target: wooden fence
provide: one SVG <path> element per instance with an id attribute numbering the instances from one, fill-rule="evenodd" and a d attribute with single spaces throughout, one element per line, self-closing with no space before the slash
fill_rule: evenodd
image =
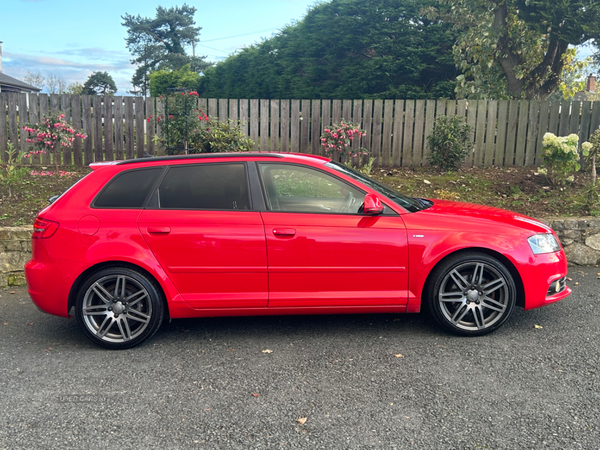
<path id="1" fill-rule="evenodd" d="M 459 115 L 473 127 L 472 138 L 475 145 L 474 151 L 465 160 L 465 166 L 529 166 L 541 164 L 542 136 L 548 131 L 558 135 L 578 134 L 582 143 L 600 126 L 600 102 L 563 101 L 552 103 L 546 101 L 446 100 L 281 100 L 198 99 L 198 107 L 221 122 L 229 119 L 242 120 L 244 133 L 255 141 L 257 150 L 321 154 L 320 137 L 324 128 L 343 119 L 360 125 L 367 133 L 360 141 L 355 140 L 352 145 L 367 148 L 380 166 L 427 166 L 429 150 L 426 139 L 431 132 L 436 118 L 445 115 Z M 89 136 L 83 142 L 77 138 L 72 148 L 63 148 L 61 163 L 83 165 L 95 161 L 129 159 L 143 156 L 144 152 L 160 154 L 152 139 L 160 131 L 154 121 L 146 119 L 164 112 L 164 103 L 159 99 L 137 97 L 0 93 L 0 155 L 3 161 L 7 160 L 7 141 L 24 151 L 28 149 L 27 134 L 21 127 L 21 123 L 36 122 L 48 111 L 64 111 L 69 120 Z M 33 163 L 50 164 L 50 155 L 32 158 Z"/>

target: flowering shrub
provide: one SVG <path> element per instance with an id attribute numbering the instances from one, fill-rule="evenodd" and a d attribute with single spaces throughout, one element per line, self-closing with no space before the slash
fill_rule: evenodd
<path id="1" fill-rule="evenodd" d="M 539 173 L 543 174 L 551 185 L 563 185 L 574 181 L 574 173 L 580 170 L 578 146 L 578 137 L 575 133 L 565 137 L 558 137 L 552 133 L 545 133 L 543 139 L 543 165 L 539 168 Z"/>
<path id="2" fill-rule="evenodd" d="M 60 157 L 57 152 L 63 147 L 70 147 L 76 137 L 84 139 L 88 136 L 81 131 L 74 128 L 65 121 L 65 114 L 58 112 L 45 114 L 39 123 L 31 124 L 24 124 L 23 129 L 28 132 L 30 136 L 26 142 L 33 144 L 35 150 L 30 150 L 25 156 L 25 158 L 42 153 L 54 153 L 54 160 L 57 170 Z"/>
<path id="3" fill-rule="evenodd" d="M 168 154 L 186 152 L 191 146 L 189 141 L 192 130 L 199 128 L 202 121 L 209 121 L 208 117 L 197 106 L 198 93 L 195 91 L 190 92 L 180 92 L 158 97 L 165 99 L 165 113 L 155 117 L 149 116 L 146 121 L 155 120 L 161 127 L 161 133 L 159 144 L 164 148 Z"/>
<path id="4" fill-rule="evenodd" d="M 342 120 L 339 124 L 334 123 L 332 128 L 325 128 L 323 134 L 320 139 L 323 148 L 326 155 L 337 161 L 346 161 L 353 157 L 361 157 L 368 154 L 368 150 L 361 148 L 356 149 L 351 146 L 353 140 L 366 135 L 365 131 L 360 129 L 358 125 L 346 123 Z"/>
<path id="5" fill-rule="evenodd" d="M 231 120 L 224 122 L 219 122 L 208 117 L 202 109 L 197 107 L 198 94 L 195 90 L 191 92 L 181 92 L 169 95 L 166 100 L 167 106 L 165 114 L 155 117 L 150 116 L 146 119 L 148 123 L 153 120 L 161 126 L 161 136 L 155 140 L 161 146 L 166 149 L 166 154 L 189 153 L 198 153 L 248 151 L 254 148 L 254 142 L 242 134 L 240 122 Z"/>
<path id="6" fill-rule="evenodd" d="M 592 186 L 596 186 L 597 177 L 596 168 L 596 163 L 597 157 L 600 153 L 600 127 L 591 135 L 589 142 L 582 143 L 582 153 L 585 158 L 586 162 L 590 169 L 591 173 L 592 182 Z"/>

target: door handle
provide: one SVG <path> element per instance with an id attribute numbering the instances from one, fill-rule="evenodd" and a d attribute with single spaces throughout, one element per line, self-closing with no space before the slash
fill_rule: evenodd
<path id="1" fill-rule="evenodd" d="M 148 233 L 153 234 L 169 234 L 171 230 L 170 227 L 148 227 L 147 229 Z"/>
<path id="2" fill-rule="evenodd" d="M 296 234 L 296 230 L 292 228 L 279 228 L 277 229 L 273 229 L 273 234 L 276 236 L 283 236 L 281 237 L 288 236 L 293 236 Z"/>

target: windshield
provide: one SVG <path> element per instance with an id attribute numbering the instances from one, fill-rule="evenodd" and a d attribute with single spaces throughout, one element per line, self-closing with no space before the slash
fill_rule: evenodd
<path id="1" fill-rule="evenodd" d="M 431 206 L 431 202 L 426 201 L 404 195 L 374 180 L 369 177 L 346 166 L 332 161 L 325 164 L 328 167 L 338 171 L 347 175 L 385 196 L 403 208 L 410 212 L 418 212 Z"/>

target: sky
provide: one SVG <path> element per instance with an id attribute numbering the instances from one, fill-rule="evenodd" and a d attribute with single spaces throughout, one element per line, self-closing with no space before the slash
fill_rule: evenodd
<path id="1" fill-rule="evenodd" d="M 69 83 L 76 82 L 83 83 L 95 71 L 106 71 L 114 78 L 119 94 L 124 95 L 132 88 L 130 81 L 136 66 L 130 64 L 131 56 L 125 45 L 126 28 L 121 25 L 123 14 L 154 18 L 158 6 L 166 7 L 182 6 L 184 1 L 160 0 L 0 0 L 0 39 L 2 43 L 2 73 L 20 79 L 30 72 L 38 72 L 45 76 L 54 75 Z M 201 26 L 200 43 L 196 45 L 196 56 L 205 55 L 209 61 L 218 62 L 240 49 L 259 42 L 274 35 L 285 26 L 302 19 L 308 10 L 318 0 L 221 0 L 203 1 L 187 0 L 187 5 L 196 7 L 196 26 Z"/>

